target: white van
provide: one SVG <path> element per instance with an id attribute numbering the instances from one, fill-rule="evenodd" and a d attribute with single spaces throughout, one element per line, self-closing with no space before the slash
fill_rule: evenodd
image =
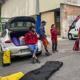
<path id="1" fill-rule="evenodd" d="M 19 38 L 20 36 L 24 36 L 26 33 L 27 32 L 29 31 L 29 27 L 33 25 L 35 26 L 36 24 L 35 23 L 35 19 L 31 17 L 23 16 L 17 16 L 19 17 L 14 17 L 10 19 L 7 23 L 7 25 L 6 23 L 2 32 L 2 34 L 0 38 L 0 50 L 1 48 L 0 52 L 1 50 L 0 54 L 1 52 L 3 55 L 4 51 L 10 50 L 11 52 L 11 57 L 18 56 L 24 56 L 31 55 L 31 51 L 28 46 L 28 45 L 25 44 L 21 45 L 20 44 Z M 41 54 L 42 50 L 41 45 L 41 40 L 38 40 L 37 47 L 37 54 Z M 17 40 L 13 40 L 14 36 L 16 38 L 14 39 L 18 39 Z M 19 43 L 16 43 L 17 42 Z"/>
<path id="2" fill-rule="evenodd" d="M 69 40 L 78 38 L 78 31 L 80 27 L 80 16 L 78 16 L 73 22 L 70 27 L 68 33 L 68 38 Z"/>

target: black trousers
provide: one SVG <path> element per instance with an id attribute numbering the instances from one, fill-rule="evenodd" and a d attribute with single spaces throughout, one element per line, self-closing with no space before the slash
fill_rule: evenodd
<path id="1" fill-rule="evenodd" d="M 52 51 L 56 51 L 57 49 L 57 42 L 53 43 L 52 41 Z"/>

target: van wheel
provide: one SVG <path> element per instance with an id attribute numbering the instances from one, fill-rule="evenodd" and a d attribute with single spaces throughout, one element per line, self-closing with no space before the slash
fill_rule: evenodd
<path id="1" fill-rule="evenodd" d="M 71 40 L 73 39 L 71 34 L 68 34 L 68 39 Z"/>

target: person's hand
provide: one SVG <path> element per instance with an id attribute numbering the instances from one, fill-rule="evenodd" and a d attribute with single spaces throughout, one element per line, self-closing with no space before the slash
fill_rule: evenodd
<path id="1" fill-rule="evenodd" d="M 24 36 L 22 36 L 18 39 L 24 39 Z"/>
<path id="2" fill-rule="evenodd" d="M 38 39 L 40 37 L 38 33 L 37 35 Z"/>

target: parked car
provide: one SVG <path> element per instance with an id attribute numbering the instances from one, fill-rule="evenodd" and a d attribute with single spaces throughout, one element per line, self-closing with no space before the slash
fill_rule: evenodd
<path id="1" fill-rule="evenodd" d="M 1 53 L 2 53 L 7 50 L 9 49 L 11 53 L 11 57 L 18 56 L 32 55 L 31 54 L 31 52 L 28 46 L 24 44 L 25 45 L 20 45 L 19 42 L 19 38 L 20 36 L 24 36 L 27 31 L 28 31 L 30 26 L 33 25 L 35 25 L 35 19 L 31 17 L 21 16 L 19 17 L 14 17 L 10 19 L 9 20 L 6 24 L 5 22 L 5 26 L 4 24 L 3 29 L 0 40 Z M 37 45 L 38 49 L 37 47 L 37 53 L 41 53 L 42 51 L 41 45 L 41 41 L 39 39 Z"/>
<path id="2" fill-rule="evenodd" d="M 73 22 L 69 28 L 68 34 L 68 38 L 69 40 L 78 38 L 78 31 L 80 27 L 80 16 L 78 16 Z"/>

